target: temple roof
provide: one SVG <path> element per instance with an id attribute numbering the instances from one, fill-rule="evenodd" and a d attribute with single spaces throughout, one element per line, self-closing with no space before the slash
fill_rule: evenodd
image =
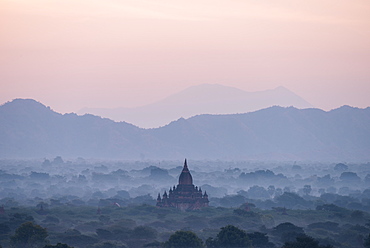
<path id="1" fill-rule="evenodd" d="M 187 162 L 185 158 L 184 166 L 182 171 L 179 177 L 179 185 L 193 185 L 193 180 L 189 170 L 187 166 Z"/>

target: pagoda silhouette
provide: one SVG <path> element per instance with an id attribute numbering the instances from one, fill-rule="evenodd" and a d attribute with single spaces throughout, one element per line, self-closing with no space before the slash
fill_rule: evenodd
<path id="1" fill-rule="evenodd" d="M 187 165 L 187 161 L 185 158 L 184 166 L 182 171 L 179 177 L 179 182 L 177 187 L 170 188 L 168 193 L 165 191 L 161 199 L 160 193 L 158 195 L 156 207 L 170 207 L 179 209 L 184 210 L 193 210 L 200 209 L 204 207 L 207 207 L 209 202 L 207 193 L 205 191 L 203 195 L 201 188 L 193 185 L 193 180 L 190 172 Z"/>

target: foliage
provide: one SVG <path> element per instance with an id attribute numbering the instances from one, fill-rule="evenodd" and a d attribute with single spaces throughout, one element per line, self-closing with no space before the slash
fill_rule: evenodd
<path id="1" fill-rule="evenodd" d="M 243 247 L 251 247 L 251 243 L 246 232 L 232 225 L 227 225 L 229 226 L 222 227 L 220 232 L 218 233 L 216 238 L 215 239 L 211 238 L 207 239 L 206 244 L 208 248 L 222 248 Z"/>
<path id="2" fill-rule="evenodd" d="M 282 248 L 330 248 L 334 247 L 330 245 L 324 245 L 326 246 L 320 245 L 319 246 L 319 242 L 313 238 L 309 236 L 305 235 L 303 235 L 296 238 L 296 241 L 292 242 L 286 242 Z"/>
<path id="3" fill-rule="evenodd" d="M 225 207 L 237 207 L 241 205 L 246 202 L 246 198 L 244 196 L 240 195 L 228 195 L 230 196 L 226 196 L 220 199 L 220 204 Z"/>
<path id="4" fill-rule="evenodd" d="M 246 217 L 259 217 L 259 214 L 255 212 L 251 211 L 248 211 L 244 209 L 239 208 L 234 210 L 233 211 L 234 214 Z"/>
<path id="5" fill-rule="evenodd" d="M 251 187 L 250 187 L 248 191 L 249 198 L 250 197 L 251 197 L 255 199 L 268 199 L 270 198 L 270 194 L 268 192 L 264 187 L 260 187 L 260 186 L 255 185 Z"/>
<path id="6" fill-rule="evenodd" d="M 42 223 L 43 227 L 48 228 L 50 243 L 64 243 L 70 246 L 91 248 L 109 246 L 143 247 L 145 244 L 149 247 L 159 247 L 164 241 L 169 240 L 171 230 L 193 230 L 202 240 L 207 240 L 207 244 L 217 247 L 215 242 L 210 242 L 217 240 L 217 235 L 220 231 L 219 227 L 224 227 L 230 224 L 236 225 L 240 228 L 251 231 L 247 233 L 248 239 L 253 247 L 273 247 L 273 243 L 266 241 L 270 237 L 278 246 L 280 242 L 296 242 L 296 237 L 302 236 L 303 232 L 301 227 L 305 226 L 307 235 L 311 236 L 322 244 L 330 244 L 336 247 L 356 247 L 369 233 L 369 227 L 365 226 L 370 218 L 368 211 L 354 211 L 332 204 L 319 205 L 318 210 L 294 210 L 276 211 L 284 208 L 276 208 L 272 210 L 263 210 L 255 207 L 252 211 L 247 211 L 245 206 L 236 209 L 211 207 L 195 211 L 181 211 L 174 209 L 162 209 L 148 205 L 123 207 L 119 208 L 111 206 L 101 208 L 101 212 L 111 220 L 107 222 L 100 222 L 96 207 L 82 206 L 57 206 L 49 207 L 50 214 L 46 216 L 36 214 L 34 205 L 42 200 L 37 199 L 31 207 L 20 207 L 7 210 L 7 215 L 0 215 L 0 227 L 4 227 L 6 234 L 0 235 L 0 244 L 9 248 L 10 236 L 20 225 L 14 228 L 14 223 L 26 219 L 34 219 L 34 223 Z M 60 222 L 43 221 L 49 217 L 59 218 Z M 336 199 L 350 199 L 352 198 L 337 195 Z M 248 206 L 255 206 L 248 199 Z M 74 226 L 75 230 L 67 230 L 70 226 Z M 265 218 L 272 223 L 266 224 Z M 275 227 L 275 222 L 280 224 Z M 257 206 L 260 202 L 254 202 Z M 213 236 L 214 239 L 206 239 Z M 132 216 L 133 212 L 137 216 Z M 162 214 L 159 219 L 158 214 Z M 362 218 L 353 218 L 357 216 Z"/>
<path id="7" fill-rule="evenodd" d="M 316 210 L 332 211 L 335 212 L 342 212 L 347 211 L 347 210 L 334 204 L 326 204 L 318 206 L 317 205 Z"/>
<path id="8" fill-rule="evenodd" d="M 72 247 L 67 245 L 67 244 L 58 243 L 55 245 L 46 245 L 42 248 L 74 248 Z"/>
<path id="9" fill-rule="evenodd" d="M 370 234 L 366 237 L 368 238 L 365 238 L 364 243 L 364 245 L 366 248 L 370 248 Z"/>
<path id="10" fill-rule="evenodd" d="M 294 241 L 295 238 L 303 234 L 304 234 L 303 228 L 297 226 L 291 223 L 287 222 L 280 224 L 274 228 L 273 229 L 273 234 L 278 237 L 280 237 L 281 241 L 284 242 Z"/>
<path id="11" fill-rule="evenodd" d="M 97 236 L 98 234 L 99 239 L 103 239 L 107 240 L 113 238 L 113 236 L 112 232 L 109 231 L 105 229 L 100 228 L 96 230 Z"/>
<path id="12" fill-rule="evenodd" d="M 274 228 L 273 228 L 275 236 L 276 235 L 281 235 L 281 234 L 289 232 L 304 233 L 303 228 L 297 226 L 289 222 L 285 222 L 280 224 Z"/>
<path id="13" fill-rule="evenodd" d="M 269 242 L 269 239 L 266 233 L 256 232 L 252 232 L 254 233 L 248 233 L 247 235 L 250 240 L 252 243 L 253 248 L 272 248 L 276 246 L 273 243 Z"/>
<path id="14" fill-rule="evenodd" d="M 110 221 L 110 217 L 105 215 L 100 215 L 98 219 L 100 219 L 98 220 L 104 223 L 108 223 Z"/>
<path id="15" fill-rule="evenodd" d="M 361 178 L 356 174 L 358 173 L 350 172 L 344 172 L 340 175 L 340 179 L 343 181 L 353 182 L 357 182 L 361 181 Z"/>
<path id="16" fill-rule="evenodd" d="M 143 246 L 144 247 L 163 247 L 163 243 L 162 243 L 158 241 L 155 241 L 148 243 Z"/>
<path id="17" fill-rule="evenodd" d="M 170 236 L 169 240 L 164 243 L 164 247 L 167 248 L 190 248 L 188 247 L 196 248 L 200 248 L 204 247 L 203 242 L 196 234 L 190 231 L 176 231 L 175 233 Z"/>
<path id="18" fill-rule="evenodd" d="M 309 195 L 310 194 L 312 190 L 311 185 L 304 185 L 303 191 L 305 195 Z"/>
<path id="19" fill-rule="evenodd" d="M 43 221 L 45 223 L 54 223 L 58 224 L 60 221 L 57 217 L 48 215 L 48 217 L 47 215 Z"/>
<path id="20" fill-rule="evenodd" d="M 320 222 L 309 224 L 307 227 L 310 229 L 324 229 L 328 230 L 337 231 L 339 230 L 339 223 L 337 223 L 328 221 L 326 222 Z"/>
<path id="21" fill-rule="evenodd" d="M 271 186 L 268 186 L 267 190 L 271 198 L 273 195 L 274 195 L 276 190 L 274 185 L 269 185 Z"/>
<path id="22" fill-rule="evenodd" d="M 234 215 L 223 215 L 223 216 L 212 218 L 214 219 L 210 220 L 210 224 L 214 227 L 221 227 L 227 225 L 231 223 L 240 223 L 242 222 L 242 218 L 238 216 Z"/>
<path id="23" fill-rule="evenodd" d="M 297 205 L 310 207 L 310 203 L 295 193 L 285 192 L 283 194 L 277 197 L 276 196 L 276 201 L 278 204 L 278 206 L 285 207 L 289 209 L 291 209 L 297 206 Z"/>
<path id="24" fill-rule="evenodd" d="M 89 248 L 126 248 L 128 247 L 124 244 L 116 242 L 102 241 L 104 242 L 100 242 L 86 247 Z"/>
<path id="25" fill-rule="evenodd" d="M 7 224 L 3 223 L 0 223 L 0 235 L 2 235 L 10 233 L 11 229 L 10 228 Z"/>
<path id="26" fill-rule="evenodd" d="M 58 235 L 58 240 L 62 241 L 61 242 L 69 244 L 73 246 L 84 246 L 96 243 L 98 240 L 97 238 L 82 234 L 81 233 L 81 232 L 75 229 L 70 229 L 63 233 L 59 234 Z"/>
<path id="27" fill-rule="evenodd" d="M 15 213 L 11 215 L 9 221 L 9 225 L 14 231 L 14 229 L 19 227 L 22 223 L 29 222 L 33 222 L 34 220 L 33 216 L 30 215 L 25 213 Z"/>
<path id="28" fill-rule="evenodd" d="M 355 219 L 356 220 L 361 220 L 363 218 L 364 214 L 362 211 L 356 210 L 351 213 L 351 218 Z"/>
<path id="29" fill-rule="evenodd" d="M 139 239 L 155 239 L 157 236 L 157 231 L 154 229 L 150 227 L 146 226 L 139 226 L 135 228 L 134 229 L 132 233 L 132 238 Z"/>
<path id="30" fill-rule="evenodd" d="M 33 224 L 32 222 L 25 222 L 27 223 L 23 223 L 15 232 L 15 235 L 11 237 L 11 244 L 15 247 L 39 247 L 44 246 L 46 242 L 47 244 L 46 238 L 48 235 L 46 229 L 41 227 L 41 226 Z"/>
<path id="31" fill-rule="evenodd" d="M 279 233 L 277 224 L 288 222 L 297 227 L 304 227 L 307 235 L 311 236 L 322 244 L 329 244 L 345 248 L 360 246 L 370 230 L 366 223 L 370 223 L 370 189 L 365 179 L 354 183 L 338 179 L 343 171 L 335 171 L 333 163 L 321 166 L 305 165 L 292 172 L 289 165 L 263 165 L 258 168 L 274 167 L 273 171 L 258 171 L 244 174 L 250 181 L 238 177 L 242 171 L 250 171 L 249 164 L 236 162 L 231 163 L 229 172 L 218 171 L 209 166 L 207 172 L 195 173 L 203 190 L 207 182 L 215 186 L 224 180 L 233 180 L 228 186 L 212 187 L 215 193 L 210 195 L 210 207 L 192 211 L 180 211 L 174 208 L 158 208 L 154 206 L 152 197 L 166 182 L 144 182 L 150 184 L 142 185 L 141 179 L 148 180 L 152 169 L 149 162 L 139 162 L 148 165 L 148 170 L 140 170 L 136 164 L 130 170 L 121 162 L 104 167 L 100 162 L 81 165 L 68 161 L 61 166 L 49 165 L 53 168 L 40 167 L 42 161 L 35 161 L 39 166 L 29 166 L 29 161 L 15 166 L 19 162 L 5 162 L 0 171 L 1 186 L 0 195 L 7 196 L 0 200 L 0 224 L 0 244 L 4 247 L 10 247 L 10 237 L 22 223 L 29 221 L 47 228 L 51 244 L 64 243 L 71 246 L 88 248 L 117 246 L 142 247 L 146 244 L 156 247 L 161 246 L 176 230 L 189 230 L 195 232 L 203 241 L 210 237 L 216 238 L 220 228 L 231 224 L 248 231 L 247 235 L 253 246 L 258 247 L 257 242 L 265 243 L 258 245 L 265 247 L 268 238 L 280 246 L 285 242 L 296 242 L 296 238 L 302 235 L 301 230 L 286 230 Z M 368 164 L 357 165 L 351 164 L 351 171 L 355 172 L 363 179 L 368 172 Z M 182 168 L 157 171 L 165 175 L 178 175 Z M 311 193 L 302 197 L 304 185 L 312 185 Z M 238 192 L 238 195 L 226 196 L 227 192 Z M 37 211 L 42 205 L 44 210 L 42 215 Z M 231 171 L 236 165 L 243 170 Z M 288 176 L 283 178 L 275 173 L 283 173 Z M 48 178 L 47 180 L 30 180 L 34 178 Z M 290 191 L 283 194 L 282 187 L 285 191 L 288 186 Z M 259 197 L 267 192 L 269 199 L 263 200 L 268 196 Z M 250 195 L 246 190 L 252 185 Z M 166 168 L 173 166 L 166 162 Z M 218 168 L 224 167 L 223 161 Z M 8 174 L 6 171 L 21 175 Z M 141 204 L 148 200 L 148 205 Z M 320 188 L 322 195 L 318 196 Z M 331 191 L 330 186 L 336 187 Z M 72 226 L 75 230 L 69 231 Z M 118 168 L 128 169 L 124 171 Z"/>
<path id="32" fill-rule="evenodd" d="M 339 163 L 335 165 L 334 170 L 339 171 L 344 171 L 348 170 L 348 166 L 342 163 Z"/>

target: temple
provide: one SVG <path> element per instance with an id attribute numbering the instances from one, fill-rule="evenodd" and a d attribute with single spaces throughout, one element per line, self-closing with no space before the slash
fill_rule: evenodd
<path id="1" fill-rule="evenodd" d="M 209 202 L 207 193 L 205 192 L 203 195 L 201 188 L 193 185 L 193 181 L 192 177 L 188 168 L 186 159 L 185 158 L 184 166 L 182 171 L 179 177 L 179 183 L 176 187 L 170 188 L 168 193 L 165 191 L 162 197 L 158 193 L 157 203 L 157 207 L 171 207 L 183 210 L 194 210 L 202 208 L 207 207 Z"/>

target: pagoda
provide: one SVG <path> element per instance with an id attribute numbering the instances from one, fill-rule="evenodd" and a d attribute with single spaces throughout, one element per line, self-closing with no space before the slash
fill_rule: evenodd
<path id="1" fill-rule="evenodd" d="M 207 193 L 205 191 L 203 195 L 201 188 L 193 185 L 193 180 L 190 172 L 188 168 L 186 159 L 185 158 L 184 166 L 182 171 L 179 177 L 179 182 L 176 188 L 174 185 L 172 189 L 171 186 L 168 193 L 165 191 L 161 199 L 160 193 L 158 195 L 156 207 L 171 207 L 183 210 L 193 210 L 200 209 L 204 207 L 207 207 L 209 202 Z"/>

